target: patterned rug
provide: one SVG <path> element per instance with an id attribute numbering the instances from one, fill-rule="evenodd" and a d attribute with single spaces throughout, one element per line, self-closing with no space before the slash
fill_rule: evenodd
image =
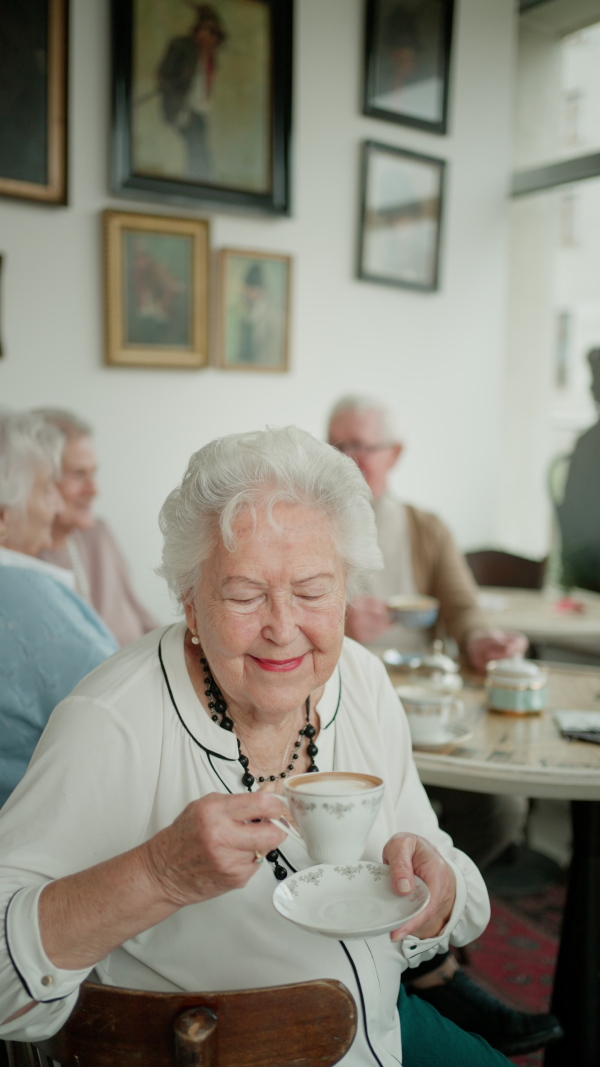
<path id="1" fill-rule="evenodd" d="M 507 899 L 492 896 L 492 912 L 490 924 L 480 939 L 468 947 L 469 962 L 466 968 L 477 982 L 518 1010 L 532 1012 L 544 1012 L 549 1010 L 562 913 L 565 899 L 565 886 L 561 885 L 532 896 Z M 513 1062 L 521 1067 L 539 1067 L 543 1061 L 543 1052 L 513 1058 Z"/>

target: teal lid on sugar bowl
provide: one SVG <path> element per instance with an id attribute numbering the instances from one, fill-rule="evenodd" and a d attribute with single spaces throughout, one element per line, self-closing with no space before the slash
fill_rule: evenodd
<path id="1" fill-rule="evenodd" d="M 489 662 L 487 667 L 485 685 L 487 693 L 487 703 L 490 710 L 518 715 L 539 713 L 546 706 L 548 674 L 546 670 L 530 660 L 525 660 L 520 657 Z"/>

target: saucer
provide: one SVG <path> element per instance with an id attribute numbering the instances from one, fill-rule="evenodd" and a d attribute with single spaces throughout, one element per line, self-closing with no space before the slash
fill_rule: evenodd
<path id="1" fill-rule="evenodd" d="M 462 744 L 471 738 L 473 734 L 472 730 L 466 725 L 457 722 L 444 725 L 440 733 L 436 735 L 435 739 L 429 740 L 413 741 L 412 745 L 413 749 L 432 751 Z"/>
<path id="2" fill-rule="evenodd" d="M 389 865 L 362 861 L 355 864 L 343 865 L 320 864 L 294 874 L 278 885 L 273 895 L 274 906 L 283 917 L 313 932 L 338 939 L 368 938 L 391 932 L 421 912 L 427 905 L 430 895 L 425 883 L 417 877 L 413 893 L 403 897 L 396 895 L 391 888 Z"/>

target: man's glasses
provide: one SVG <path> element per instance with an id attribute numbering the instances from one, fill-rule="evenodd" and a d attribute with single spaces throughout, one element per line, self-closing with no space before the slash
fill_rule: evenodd
<path id="1" fill-rule="evenodd" d="M 360 455 L 375 453 L 393 447 L 391 443 L 382 443 L 375 445 L 368 445 L 358 442 L 336 442 L 334 446 L 337 450 L 348 456 L 353 457 Z"/>

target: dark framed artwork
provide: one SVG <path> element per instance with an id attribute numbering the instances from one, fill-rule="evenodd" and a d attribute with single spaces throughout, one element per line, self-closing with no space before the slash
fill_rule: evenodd
<path id="1" fill-rule="evenodd" d="M 448 98 L 454 0 L 366 0 L 366 9 L 363 110 L 365 114 L 441 134 L 447 131 Z"/>
<path id="2" fill-rule="evenodd" d="M 361 219 L 359 241 L 358 277 L 365 280 L 427 291 L 438 289 L 441 226 L 445 161 L 374 142 L 366 142 L 363 147 Z"/>
<path id="3" fill-rule="evenodd" d="M 67 200 L 67 125 L 69 0 L 2 0 L 0 7 L 0 195 L 41 201 L 50 204 L 65 204 Z"/>
<path id="4" fill-rule="evenodd" d="M 236 249 L 222 249 L 219 258 L 219 366 L 225 369 L 284 372 L 289 368 L 290 304 L 291 280 L 291 258 L 285 255 Z"/>
<path id="5" fill-rule="evenodd" d="M 210 4 L 183 0 L 112 0 L 113 76 L 113 128 L 112 189 L 117 194 L 235 207 L 277 214 L 290 213 L 290 132 L 291 128 L 293 0 L 211 0 Z"/>
<path id="6" fill-rule="evenodd" d="M 208 364 L 208 294 L 209 228 L 206 220 L 110 211 L 103 212 L 104 232 L 104 262 L 106 338 L 106 362 L 111 365 L 181 368 L 203 367 Z"/>

